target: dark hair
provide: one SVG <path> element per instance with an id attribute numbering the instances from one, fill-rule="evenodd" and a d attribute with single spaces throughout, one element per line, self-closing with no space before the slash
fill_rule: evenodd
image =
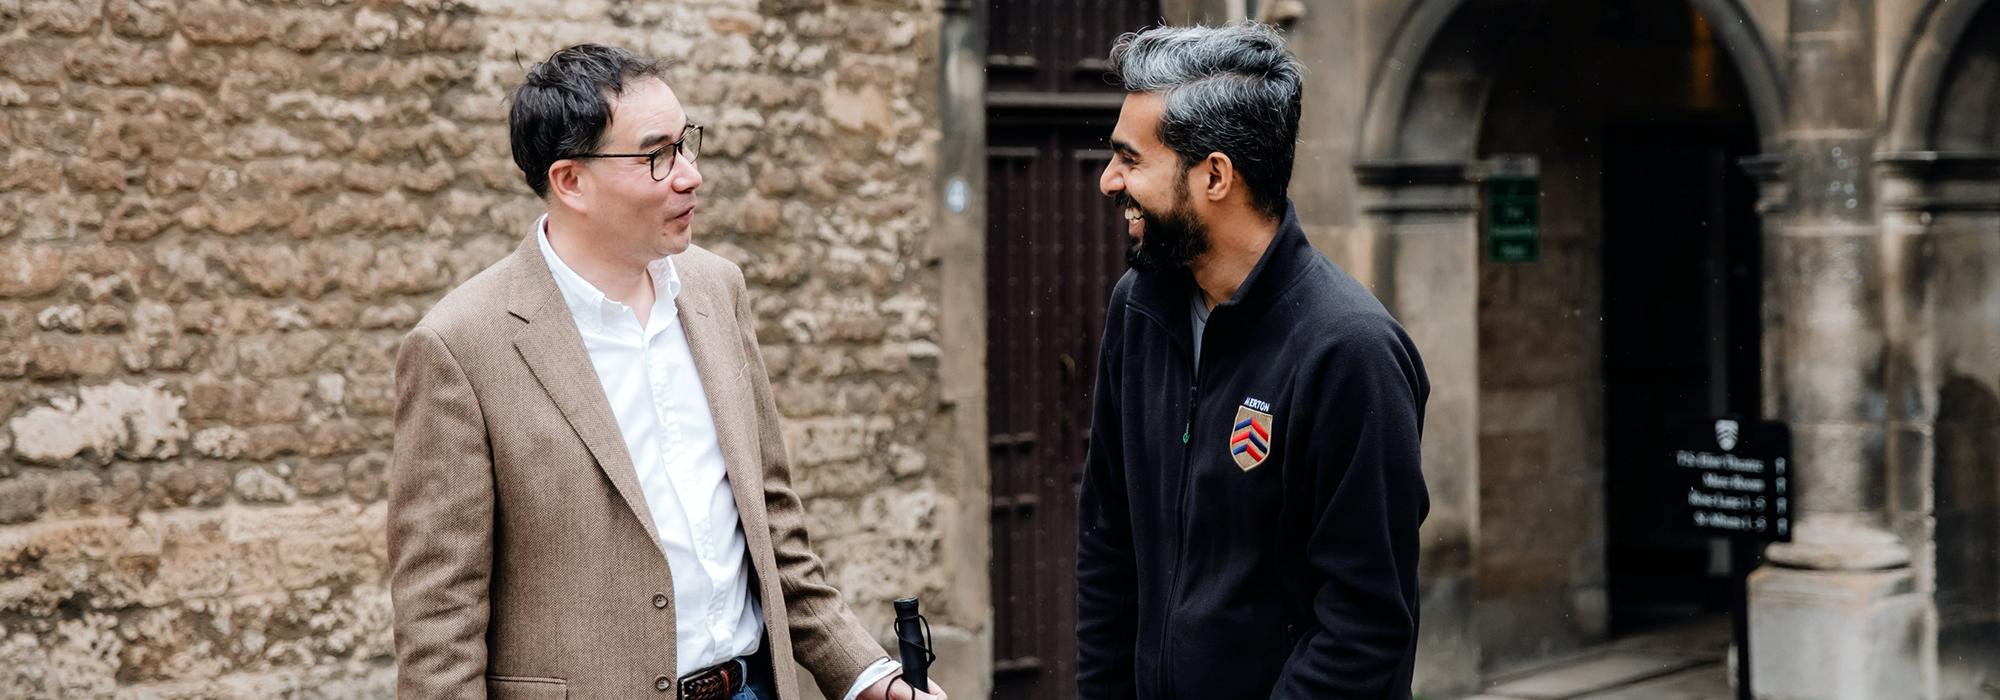
<path id="1" fill-rule="evenodd" d="M 1215 151 L 1228 156 L 1245 181 L 1257 210 L 1274 218 L 1284 217 L 1302 107 L 1302 66 L 1287 50 L 1282 36 L 1270 25 L 1248 20 L 1219 27 L 1159 27 L 1120 36 L 1109 54 L 1111 76 L 1129 92 L 1163 94 L 1164 104 L 1158 138 L 1179 155 L 1184 167 L 1192 167 Z"/>
<path id="2" fill-rule="evenodd" d="M 625 49 L 594 44 L 580 44 L 559 50 L 529 69 L 521 84 L 510 95 L 509 131 L 513 160 L 523 173 L 527 185 L 540 197 L 548 196 L 548 168 L 557 160 L 597 150 L 612 111 L 611 100 L 638 78 L 662 78 L 660 63 Z"/>

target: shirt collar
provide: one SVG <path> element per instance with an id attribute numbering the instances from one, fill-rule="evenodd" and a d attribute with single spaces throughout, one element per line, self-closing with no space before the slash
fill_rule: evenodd
<path id="1" fill-rule="evenodd" d="M 573 318 L 588 330 L 595 330 L 615 314 L 629 312 L 628 306 L 610 299 L 600 290 L 577 273 L 554 251 L 547 233 L 547 215 L 543 214 L 535 223 L 535 233 L 540 249 Z M 671 255 L 649 262 L 648 268 L 656 293 L 656 308 L 672 309 L 681 288 L 681 281 Z"/>

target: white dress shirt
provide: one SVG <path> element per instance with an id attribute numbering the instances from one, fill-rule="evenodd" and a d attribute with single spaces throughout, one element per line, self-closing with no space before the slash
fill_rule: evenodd
<path id="1" fill-rule="evenodd" d="M 752 576 L 745 537 L 717 438 L 713 418 L 678 315 L 676 298 L 681 285 L 672 257 L 658 259 L 647 266 L 656 297 L 644 326 L 629 305 L 612 300 L 570 268 L 550 245 L 545 216 L 535 223 L 539 245 L 577 327 L 620 430 L 673 576 L 678 676 L 758 651 L 764 632 L 760 602 L 748 586 Z M 863 671 L 844 699 L 853 700 L 861 690 L 900 667 L 885 657 Z"/>

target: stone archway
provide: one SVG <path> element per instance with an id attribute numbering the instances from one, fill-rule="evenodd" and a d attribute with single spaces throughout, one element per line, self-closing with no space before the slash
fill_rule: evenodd
<path id="1" fill-rule="evenodd" d="M 1426 477 L 1431 489 L 1434 515 L 1425 527 L 1424 622 L 1418 663 L 1420 690 L 1468 687 L 1478 682 L 1482 652 L 1475 623 L 1480 532 L 1479 397 L 1479 202 L 1470 167 L 1480 154 L 1479 137 L 1494 84 L 1516 37 L 1547 0 L 1419 0 L 1406 9 L 1371 78 L 1355 150 L 1360 205 L 1373 239 L 1366 265 L 1378 296 L 1391 308 L 1424 351 L 1433 386 L 1424 444 Z M 1784 114 L 1785 86 L 1769 39 L 1740 0 L 1690 0 L 1712 25 L 1746 90 L 1762 148 L 1771 153 Z"/>
<path id="2" fill-rule="evenodd" d="M 1897 500 L 1894 524 L 1903 541 L 1931 544 L 1914 548 L 1912 562 L 1918 590 L 1929 593 L 1936 618 L 1925 656 L 1935 658 L 1937 690 L 1940 697 L 1973 697 L 2000 693 L 2000 670 L 1988 667 L 2000 650 L 2000 460 L 1991 448 L 1991 436 L 2000 429 L 2000 363 L 1990 352 L 2000 338 L 1993 311 L 2000 304 L 2000 216 L 2000 4 L 1979 0 L 1933 0 L 1922 14 L 1890 94 L 1885 140 L 1890 149 L 1879 158 L 1885 232 L 1901 253 L 1893 270 L 1900 282 L 1891 296 L 1893 355 L 1890 389 L 1907 408 L 1899 436 L 1911 445 L 1892 454 L 1892 473 L 1908 495 Z"/>
<path id="3" fill-rule="evenodd" d="M 1927 0 L 1913 33 L 1900 52 L 1899 69 L 1891 85 L 1883 150 L 1890 153 L 1933 150 L 1938 145 L 1933 133 L 1946 81 L 1958 61 L 1960 47 L 1967 45 L 1965 39 L 1975 20 L 1989 4 L 1986 0 Z"/>
<path id="4" fill-rule="evenodd" d="M 1468 160 L 1472 157 L 1486 93 L 1494 77 L 1491 71 L 1520 22 L 1544 0 L 1470 3 L 1466 0 L 1420 0 L 1407 11 L 1371 79 L 1357 151 L 1364 168 L 1401 162 L 1430 163 Z M 1773 149 L 1784 115 L 1784 81 L 1771 40 L 1758 26 L 1742 0 L 1690 0 L 1715 25 L 1719 38 L 1731 55 L 1750 94 L 1760 136 L 1768 151 Z"/>

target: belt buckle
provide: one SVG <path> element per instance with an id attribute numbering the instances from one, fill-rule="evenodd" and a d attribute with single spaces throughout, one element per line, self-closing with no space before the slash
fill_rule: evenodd
<path id="1" fill-rule="evenodd" d="M 735 659 L 690 674 L 681 680 L 679 696 L 681 700 L 728 700 L 731 684 L 729 667 L 737 666 Z"/>

